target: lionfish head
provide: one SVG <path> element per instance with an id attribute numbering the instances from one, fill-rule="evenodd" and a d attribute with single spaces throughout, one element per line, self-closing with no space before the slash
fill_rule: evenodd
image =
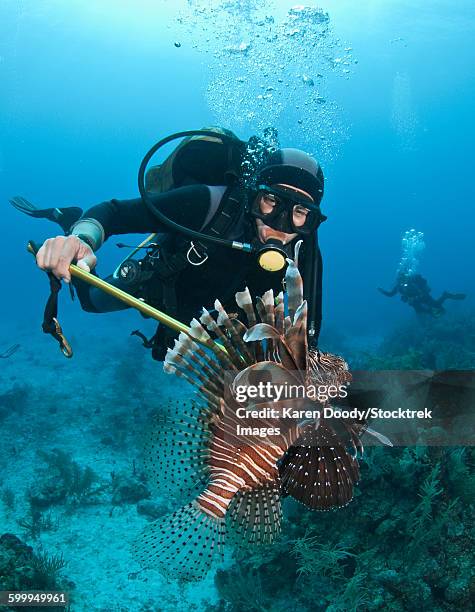
<path id="1" fill-rule="evenodd" d="M 348 383 L 353 379 L 349 371 L 347 362 L 340 356 L 320 351 L 317 349 L 309 349 L 307 357 L 307 373 L 306 371 L 307 384 L 316 385 L 333 385 L 338 386 Z"/>

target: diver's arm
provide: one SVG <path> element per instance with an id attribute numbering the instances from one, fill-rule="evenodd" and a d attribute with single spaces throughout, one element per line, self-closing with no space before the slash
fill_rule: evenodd
<path id="1" fill-rule="evenodd" d="M 392 290 L 388 291 L 385 290 L 379 287 L 378 286 L 378 291 L 384 295 L 388 297 L 392 297 L 397 294 L 398 290 L 398 288 L 397 283 Z"/>
<path id="2" fill-rule="evenodd" d="M 41 269 L 49 270 L 58 278 L 70 282 L 69 264 L 74 261 L 85 270 L 90 271 L 96 264 L 95 252 L 110 235 L 132 233 L 167 232 L 167 227 L 154 216 L 140 199 L 133 200 L 112 200 L 91 208 L 71 227 L 71 235 L 48 239 L 39 250 L 37 256 L 37 264 Z M 161 194 L 150 196 L 161 212 L 174 221 L 187 227 L 199 230 L 207 221 L 219 204 L 227 187 L 210 187 L 203 185 L 194 185 L 180 188 Z"/>
<path id="3" fill-rule="evenodd" d="M 157 219 L 140 198 L 126 200 L 113 200 L 94 206 L 86 211 L 83 216 L 72 228 L 72 233 L 79 234 L 81 228 L 84 232 L 84 222 L 89 219 L 101 227 L 103 231 L 102 242 L 112 235 L 116 235 L 132 233 L 147 233 L 151 232 L 164 233 L 169 231 L 166 225 Z M 205 221 L 211 202 L 211 189 L 205 185 L 191 185 L 185 187 L 177 188 L 164 193 L 150 196 L 156 208 L 171 220 L 194 230 L 199 230 Z M 99 238 L 96 231 L 91 227 L 95 239 Z"/>

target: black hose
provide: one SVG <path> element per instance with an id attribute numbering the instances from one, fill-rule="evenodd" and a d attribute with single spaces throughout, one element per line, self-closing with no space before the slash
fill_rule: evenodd
<path id="1" fill-rule="evenodd" d="M 318 234 L 315 232 L 304 242 L 305 250 L 304 287 L 306 288 L 304 296 L 308 304 L 308 337 L 309 345 L 313 348 L 317 347 L 321 328 L 322 314 L 322 284 L 323 264 L 321 254 L 318 243 Z"/>
<path id="2" fill-rule="evenodd" d="M 223 140 L 234 141 L 232 137 L 210 130 L 190 130 L 176 133 L 175 133 L 157 142 L 145 155 L 141 163 L 138 174 L 138 186 L 141 197 L 144 203 L 153 215 L 169 228 L 174 231 L 184 234 L 189 237 L 197 240 L 211 243 L 230 248 L 239 248 L 240 243 L 233 241 L 208 235 L 191 229 L 174 222 L 161 212 L 154 204 L 145 187 L 145 174 L 148 164 L 155 153 L 162 147 L 176 139 L 197 135 L 209 136 Z"/>

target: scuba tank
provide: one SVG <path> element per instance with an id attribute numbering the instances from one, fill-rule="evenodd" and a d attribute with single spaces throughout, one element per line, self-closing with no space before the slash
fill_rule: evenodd
<path id="1" fill-rule="evenodd" d="M 238 181 L 241 175 L 241 169 L 246 151 L 246 143 L 238 138 L 232 131 L 218 127 L 204 127 L 193 135 L 187 136 L 161 164 L 149 167 L 145 176 L 145 190 L 150 193 L 162 193 L 175 188 L 193 184 L 220 185 L 229 185 Z"/>

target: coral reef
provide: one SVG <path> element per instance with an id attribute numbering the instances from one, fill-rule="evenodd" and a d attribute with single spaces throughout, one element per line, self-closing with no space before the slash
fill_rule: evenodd
<path id="1" fill-rule="evenodd" d="M 467 370 L 475 368 L 475 312 L 461 314 L 450 313 L 437 319 L 424 319 L 396 328 L 383 342 L 375 354 L 359 354 L 353 360 L 353 367 L 376 370 L 381 369 L 400 369 Z"/>
<path id="2" fill-rule="evenodd" d="M 114 477 L 112 487 L 113 485 L 112 503 L 115 505 L 126 503 L 136 503 L 141 500 L 148 499 L 151 494 L 145 485 L 145 484 L 135 477 L 127 474 L 120 474 Z"/>
<path id="3" fill-rule="evenodd" d="M 56 588 L 59 573 L 64 566 L 65 568 L 66 562 L 63 557 L 62 553 L 58 555 L 50 555 L 43 551 L 41 551 L 33 555 L 32 564 L 35 574 L 35 579 L 38 584 L 40 584 L 42 589 L 52 589 Z"/>
<path id="4" fill-rule="evenodd" d="M 67 503 L 70 508 L 97 502 L 97 496 L 109 486 L 103 484 L 95 472 L 88 466 L 83 468 L 65 451 L 58 449 L 54 449 L 50 452 L 38 451 L 39 455 L 47 465 L 46 469 L 40 470 L 40 477 L 29 490 L 29 498 L 32 505 L 38 508 L 45 508 L 54 504 Z"/>
<path id="5" fill-rule="evenodd" d="M 37 539 L 42 532 L 53 530 L 58 527 L 58 521 L 55 520 L 51 512 L 44 513 L 29 499 L 29 511 L 27 516 L 17 521 L 19 525 L 24 531 L 26 536 L 30 539 Z"/>
<path id="6" fill-rule="evenodd" d="M 13 413 L 22 414 L 28 404 L 28 400 L 30 396 L 31 389 L 29 385 L 16 383 L 10 388 L 0 394 L 0 420 L 8 416 Z"/>
<path id="7" fill-rule="evenodd" d="M 220 603 L 210 609 L 230 611 L 292 609 L 333 612 L 390 610 L 394 611 L 429 610 L 436 612 L 457 612 L 469 610 L 475 596 L 475 529 L 473 522 L 475 475 L 475 449 L 414 447 L 386 449 L 373 447 L 368 450 L 367 459 L 362 465 L 362 481 L 355 500 L 344 509 L 321 513 L 303 512 L 292 504 L 287 507 L 288 524 L 280 540 L 274 547 L 258 554 L 235 556 L 235 565 L 216 574 L 216 585 L 222 599 Z"/>
<path id="8" fill-rule="evenodd" d="M 62 590 L 67 591 L 75 587 L 72 583 L 61 576 L 61 571 L 66 564 L 62 554 L 50 554 L 43 550 L 36 552 L 13 534 L 5 533 L 0 538 L 0 591 Z M 34 611 L 55 611 L 64 610 L 64 607 L 34 606 L 27 609 Z M 24 607 L 10 607 L 5 610 L 24 610 Z"/>
<path id="9" fill-rule="evenodd" d="M 4 486 L 0 492 L 0 498 L 6 508 L 7 512 L 12 512 L 15 507 L 16 499 L 15 492 L 9 487 Z"/>

